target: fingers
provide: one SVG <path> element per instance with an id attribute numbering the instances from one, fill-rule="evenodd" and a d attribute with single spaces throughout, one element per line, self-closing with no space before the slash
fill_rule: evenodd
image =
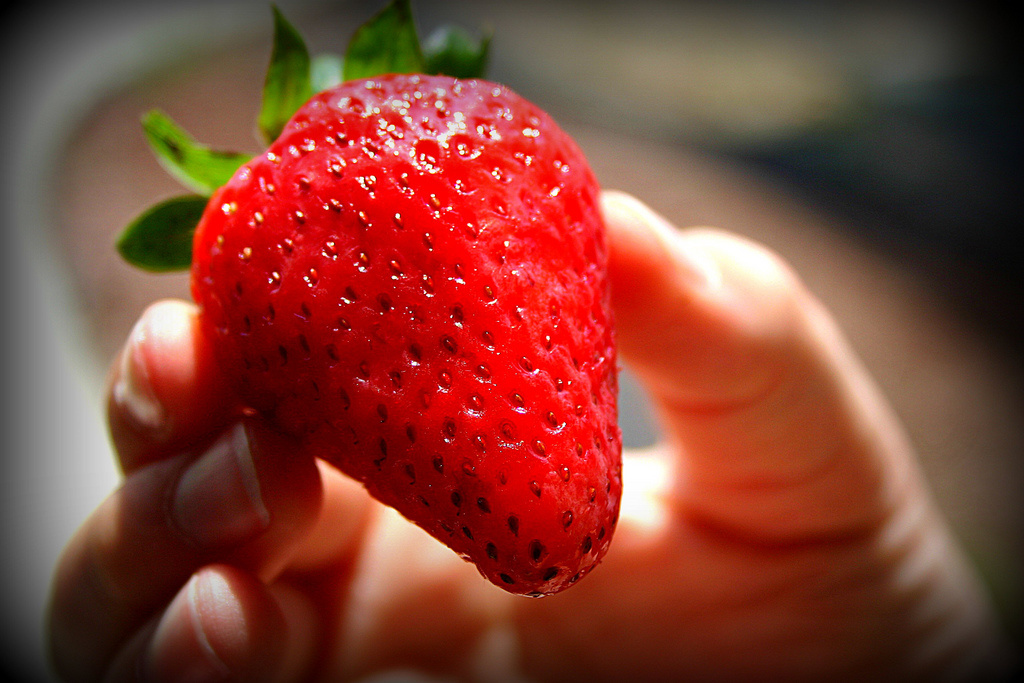
<path id="1" fill-rule="evenodd" d="M 199 330 L 197 309 L 193 304 L 177 300 L 164 300 L 151 305 L 140 317 L 113 366 L 110 377 L 107 406 L 111 437 L 123 471 L 127 472 L 206 440 L 225 427 L 235 407 L 225 381 L 218 369 L 210 347 Z"/>
<path id="2" fill-rule="evenodd" d="M 211 565 L 195 573 L 173 599 L 165 611 L 119 652 L 105 676 L 107 682 L 146 680 L 157 681 L 205 681 L 209 680 L 286 681 L 303 679 L 313 658 L 316 640 L 313 631 L 318 619 L 308 597 L 284 585 L 267 586 L 251 575 L 226 565 Z"/>
<path id="3" fill-rule="evenodd" d="M 198 310 L 194 304 L 178 300 L 166 300 L 152 304 L 139 319 L 111 370 L 108 395 L 108 415 L 113 443 L 123 470 L 128 474 L 147 464 L 186 452 L 193 452 L 207 444 L 237 416 L 232 395 L 199 325 Z M 324 506 L 317 523 L 293 559 L 293 564 L 304 570 L 322 568 L 350 552 L 366 518 L 367 496 L 362 486 L 320 462 Z M 206 510 L 202 505 L 193 505 L 193 510 Z M 223 534 L 224 528 L 218 523 L 215 527 Z"/>
<path id="4" fill-rule="evenodd" d="M 603 200 L 610 245 L 610 275 L 621 353 L 651 392 L 670 438 L 677 442 L 685 457 L 676 464 L 674 496 L 691 519 L 768 543 L 789 542 L 854 533 L 877 522 L 897 500 L 910 460 L 900 429 L 826 312 L 780 259 L 765 248 L 738 237 L 709 229 L 677 230 L 632 197 L 608 192 Z"/>
<path id="5" fill-rule="evenodd" d="M 274 650 L 260 645 L 282 606 L 303 603 L 301 592 L 282 602 L 284 585 L 258 586 L 290 569 L 310 575 L 355 554 L 367 513 L 367 496 L 355 484 L 301 452 L 299 444 L 274 432 L 255 419 L 242 426 L 226 383 L 199 328 L 196 307 L 180 300 L 153 304 L 138 321 L 110 374 L 108 413 L 112 440 L 126 476 L 124 484 L 90 517 L 66 548 L 54 578 L 49 620 L 52 657 L 59 672 L 69 680 L 94 680 L 105 672 L 113 679 L 144 659 L 203 662 L 181 654 L 203 642 L 194 617 L 203 586 L 218 585 L 238 603 L 223 602 L 225 619 L 263 625 L 234 649 L 275 657 Z M 222 561 L 239 569 L 229 571 L 225 566 L 212 575 L 200 568 Z M 216 607 L 207 616 L 216 620 Z"/>
<path id="6" fill-rule="evenodd" d="M 197 569 L 216 560 L 228 562 L 266 581 L 279 572 L 318 517 L 321 491 L 315 460 L 302 454 L 295 444 L 257 424 L 232 427 L 197 457 L 185 452 L 136 469 L 114 493 L 90 517 L 68 545 L 57 567 L 50 607 L 50 630 L 52 655 L 59 672 L 69 680 L 94 680 L 104 671 L 123 643 L 166 604 Z"/>

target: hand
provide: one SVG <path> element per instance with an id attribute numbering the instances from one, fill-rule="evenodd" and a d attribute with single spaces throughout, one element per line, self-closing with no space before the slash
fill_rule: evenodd
<path id="1" fill-rule="evenodd" d="M 611 550 L 600 568 L 567 592 L 537 601 L 507 595 L 483 580 L 471 566 L 266 425 L 225 412 L 227 388 L 197 330 L 194 307 L 181 302 L 158 302 L 143 315 L 112 371 L 109 416 L 113 444 L 125 476 L 123 485 L 86 521 L 63 555 L 54 580 L 50 633 L 55 666 L 66 680 L 347 680 L 394 668 L 472 680 L 624 681 L 972 678 L 1001 664 L 1005 651 L 985 597 L 930 501 L 900 427 L 826 313 L 782 261 L 758 245 L 712 230 L 676 231 L 630 196 L 607 192 L 603 201 L 609 230 L 613 295 L 622 355 L 645 385 L 663 425 L 665 441 L 649 452 L 625 454 L 623 512 Z"/>

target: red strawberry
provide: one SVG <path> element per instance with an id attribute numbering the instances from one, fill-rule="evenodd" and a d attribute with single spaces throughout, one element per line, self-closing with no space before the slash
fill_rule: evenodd
<path id="1" fill-rule="evenodd" d="M 620 437 L 616 422 L 616 366 L 605 270 L 606 257 L 596 181 L 578 147 L 545 113 L 506 88 L 486 81 L 442 76 L 392 74 L 349 81 L 316 95 L 299 109 L 267 152 L 242 166 L 211 198 L 195 231 L 191 289 L 220 361 L 247 405 L 305 443 L 309 450 L 363 483 L 370 493 L 476 564 L 485 577 L 510 592 L 539 595 L 560 591 L 593 568 L 609 547 L 621 493 Z"/>

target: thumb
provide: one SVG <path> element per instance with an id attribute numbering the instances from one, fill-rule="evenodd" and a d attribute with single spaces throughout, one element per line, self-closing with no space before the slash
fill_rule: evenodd
<path id="1" fill-rule="evenodd" d="M 609 236 L 611 286 L 621 354 L 651 394 L 669 439 L 677 449 L 672 497 L 692 519 L 761 543 L 790 543 L 852 534 L 875 527 L 903 499 L 912 458 L 898 424 L 828 314 L 783 261 L 767 249 L 740 237 L 711 229 L 678 230 L 628 194 L 609 192 L 602 199 Z"/>

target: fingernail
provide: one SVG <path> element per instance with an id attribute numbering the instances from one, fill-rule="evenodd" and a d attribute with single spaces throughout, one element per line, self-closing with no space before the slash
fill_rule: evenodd
<path id="1" fill-rule="evenodd" d="M 213 548 L 234 545 L 248 540 L 269 526 L 269 514 L 263 502 L 246 431 L 239 423 L 216 442 L 185 471 L 177 485 L 171 509 L 172 521 L 184 535 L 201 547 Z"/>
<path id="2" fill-rule="evenodd" d="M 206 571 L 195 574 L 169 605 L 159 623 L 150 644 L 139 665 L 139 679 L 149 681 L 185 681 L 200 683 L 230 680 L 232 672 L 217 653 L 204 626 L 201 610 L 203 604 L 217 606 L 219 622 L 232 622 L 231 617 L 239 614 L 237 601 L 222 578 L 211 572 Z"/>
<path id="3" fill-rule="evenodd" d="M 154 431 L 159 431 L 166 426 L 167 414 L 165 409 L 154 392 L 142 348 L 153 335 L 149 317 L 143 317 L 133 327 L 120 358 L 120 365 L 117 378 L 112 388 L 114 400 L 122 408 L 141 426 Z"/>
<path id="4" fill-rule="evenodd" d="M 619 192 L 609 191 L 602 195 L 603 209 L 608 220 L 630 227 L 634 237 L 647 241 L 651 249 L 665 254 L 675 265 L 677 274 L 687 279 L 688 285 L 715 288 L 721 283 L 721 273 L 715 260 L 702 249 L 685 238 L 682 232 L 645 204 L 631 195 Z"/>

